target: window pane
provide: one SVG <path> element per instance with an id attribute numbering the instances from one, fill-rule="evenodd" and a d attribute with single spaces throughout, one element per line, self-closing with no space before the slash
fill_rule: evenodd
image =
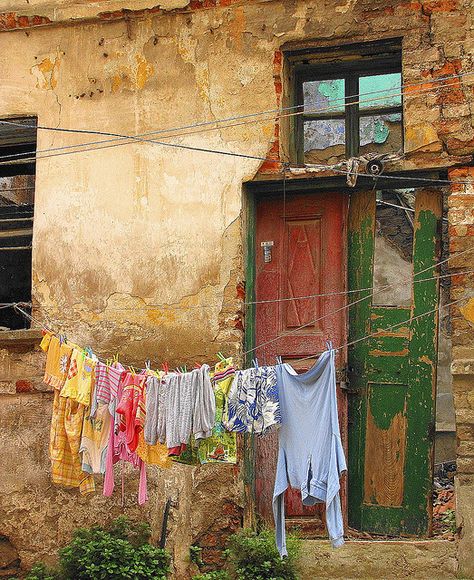
<path id="1" fill-rule="evenodd" d="M 322 111 L 329 112 L 342 112 L 344 109 L 344 79 L 338 79 L 334 80 L 330 80 L 303 82 L 304 111 L 317 113 Z"/>
<path id="2" fill-rule="evenodd" d="M 377 201 L 376 214 L 376 228 L 374 258 L 373 278 L 374 294 L 372 299 L 374 305 L 395 306 L 410 306 L 412 298 L 413 229 L 413 212 L 415 201 L 414 190 L 391 190 L 381 192 L 381 200 Z M 380 290 L 390 284 L 386 290 Z M 403 209 L 394 206 L 401 206 L 407 209 Z"/>
<path id="3" fill-rule="evenodd" d="M 391 73 L 378 75 L 359 77 L 359 96 L 360 100 L 359 109 L 365 109 L 379 107 L 397 106 L 401 105 L 401 73 Z"/>
<path id="4" fill-rule="evenodd" d="M 334 119 L 330 120 L 304 121 L 304 162 L 311 163 L 329 162 L 334 163 L 344 158 L 345 154 L 345 123 L 344 119 Z"/>
<path id="5" fill-rule="evenodd" d="M 393 153 L 399 151 L 402 147 L 402 125 L 400 112 L 395 114 L 377 115 L 369 116 L 360 118 L 360 154 L 364 154 L 369 152 L 386 153 Z"/>

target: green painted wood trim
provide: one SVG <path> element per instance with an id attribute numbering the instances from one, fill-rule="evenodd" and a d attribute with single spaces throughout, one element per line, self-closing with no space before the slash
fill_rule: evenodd
<path id="1" fill-rule="evenodd" d="M 252 192 L 245 191 L 244 221 L 246 230 L 244 253 L 245 263 L 245 302 L 253 302 L 255 298 L 255 280 L 256 274 L 255 261 L 256 215 L 256 196 Z M 255 451 L 253 435 L 245 434 L 243 438 L 243 465 L 242 474 L 244 485 L 244 526 L 254 528 L 257 520 L 256 516 L 255 485 Z M 244 348 L 246 352 L 255 346 L 255 329 L 256 319 L 255 314 L 256 306 L 252 304 L 247 306 L 245 313 L 244 342 Z M 243 361 L 247 366 L 252 358 L 252 353 L 248 353 Z"/>
<path id="2" fill-rule="evenodd" d="M 366 401 L 366 364 L 369 346 L 367 341 L 361 341 L 348 349 L 349 383 L 351 389 L 357 389 L 357 394 L 349 394 L 348 415 L 349 428 L 348 437 L 348 467 L 349 475 L 348 498 L 348 515 L 349 525 L 360 529 L 362 525 L 362 509 L 364 482 L 365 433 Z M 348 236 L 348 290 L 372 287 L 373 256 L 375 223 L 375 194 L 371 192 L 359 192 L 352 193 L 350 200 Z M 371 298 L 360 302 L 349 309 L 349 342 L 369 334 Z M 352 301 L 371 295 L 369 291 L 363 293 L 350 295 Z"/>

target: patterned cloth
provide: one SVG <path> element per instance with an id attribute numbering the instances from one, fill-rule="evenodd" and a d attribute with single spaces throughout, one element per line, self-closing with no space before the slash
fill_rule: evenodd
<path id="1" fill-rule="evenodd" d="M 125 368 L 119 363 L 115 363 L 109 366 L 99 361 L 96 366 L 95 372 L 96 380 L 96 395 L 98 403 L 104 403 L 109 404 L 111 400 L 116 397 L 120 381 Z"/>
<path id="2" fill-rule="evenodd" d="M 224 413 L 227 402 L 227 395 L 235 375 L 235 369 L 231 358 L 216 364 L 214 375 L 212 379 L 216 403 L 216 410 L 215 423 L 211 437 L 200 441 L 198 449 L 198 455 L 201 464 L 210 463 L 226 463 L 235 464 L 237 461 L 237 450 L 236 433 L 226 431 L 223 423 Z"/>
<path id="3" fill-rule="evenodd" d="M 256 367 L 236 372 L 234 380 L 229 391 L 227 407 L 224 420 L 224 425 L 228 431 L 243 432 L 252 432 L 256 434 L 264 434 L 271 426 L 281 424 L 281 419 L 277 381 L 275 367 L 271 366 Z"/>
<path id="4" fill-rule="evenodd" d="M 59 391 L 55 390 L 54 396 L 49 449 L 52 468 L 52 479 L 54 483 L 79 488 L 82 495 L 96 490 L 93 478 L 82 470 L 79 452 L 82 428 L 85 411 L 85 407 L 72 399 L 61 397 Z"/>
<path id="5" fill-rule="evenodd" d="M 45 369 L 44 382 L 48 385 L 57 389 L 61 389 L 66 381 L 70 358 L 73 350 L 72 346 L 65 342 L 61 342 L 57 337 L 48 332 L 43 338 L 40 345 L 43 350 L 47 353 L 47 357 Z"/>

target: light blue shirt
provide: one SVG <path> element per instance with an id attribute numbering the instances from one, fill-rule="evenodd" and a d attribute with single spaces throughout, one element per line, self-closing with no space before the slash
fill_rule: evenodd
<path id="1" fill-rule="evenodd" d="M 343 523 L 339 493 L 340 488 L 339 479 L 342 472 L 346 470 L 346 463 L 340 436 L 337 408 L 335 364 L 335 350 L 331 349 L 322 354 L 314 366 L 304 374 L 298 375 L 290 365 L 286 364 L 277 366 L 277 375 L 282 423 L 279 432 L 279 453 L 273 499 L 273 507 L 276 531 L 276 543 L 281 556 L 287 556 L 286 541 L 284 503 L 284 493 L 289 486 L 300 489 L 303 504 L 309 506 L 319 503 L 326 503 L 326 522 L 329 536 L 335 548 L 343 545 Z"/>

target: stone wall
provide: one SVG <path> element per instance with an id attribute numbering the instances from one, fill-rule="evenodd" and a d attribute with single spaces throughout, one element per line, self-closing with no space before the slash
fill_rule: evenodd
<path id="1" fill-rule="evenodd" d="M 344 0 L 321 2 L 317 0 L 171 0 L 155 6 L 145 0 L 103 3 L 36 0 L 29 3 L 0 1 L 0 59 L 3 81 L 0 85 L 1 116 L 37 115 L 39 126 L 90 129 L 133 135 L 273 109 L 288 96 L 283 53 L 286 48 L 321 46 L 402 37 L 404 84 L 424 82 L 425 93 L 416 96 L 413 86 L 404 103 L 406 159 L 393 169 L 444 167 L 469 162 L 474 146 L 472 113 L 473 77 L 456 80 L 449 89 L 439 90 L 432 81 L 457 72 L 472 70 L 472 13 L 469 0 L 396 1 Z M 47 158 L 37 161 L 33 263 L 34 316 L 106 356 L 118 352 L 137 367 L 150 357 L 153 366 L 167 360 L 171 365 L 213 360 L 218 350 L 241 357 L 243 324 L 244 238 L 242 184 L 260 172 L 276 173 L 279 164 L 212 154 L 136 142 L 118 146 Z M 223 537 L 240 523 L 243 490 L 236 470 L 226 467 L 191 468 L 177 465 L 170 472 L 150 469 L 150 501 L 144 509 L 136 507 L 136 475 L 127 475 L 124 509 L 118 492 L 113 499 L 87 498 L 50 485 L 47 445 L 51 395 L 41 387 L 40 370 L 43 360 L 32 337 L 4 342 L 0 358 L 1 469 L 0 533 L 17 551 L 24 567 L 41 557 L 52 557 L 76 526 L 102 522 L 122 512 L 151 521 L 156 538 L 166 497 L 174 499 L 169 536 L 179 579 L 185 577 L 189 544 L 198 541 L 212 560 Z M 288 148 L 285 127 L 268 120 L 182 136 L 185 130 L 154 135 L 162 141 L 277 159 Z M 459 498 L 470 498 L 472 430 L 466 374 L 455 376 L 460 465 Z M 100 136 L 38 129 L 38 151 L 100 140 Z M 451 225 L 466 227 L 452 243 L 469 243 L 463 207 L 451 206 Z M 467 327 L 454 340 L 457 361 L 472 358 Z M 472 538 L 468 512 L 460 510 L 466 536 Z M 470 203 L 469 196 L 455 192 L 452 203 Z"/>
<path id="2" fill-rule="evenodd" d="M 474 274 L 461 274 L 452 277 L 451 300 L 468 299 L 452 307 L 452 360 L 453 388 L 456 419 L 457 447 L 457 471 L 456 486 L 457 522 L 461 529 L 460 534 L 459 554 L 460 574 L 464 577 L 474 577 L 474 561 L 472 557 L 474 550 L 474 343 L 473 338 L 474 316 Z M 450 261 L 451 271 L 472 269 L 473 255 L 467 250 L 473 245 L 474 233 L 474 168 L 462 168 L 450 170 L 450 179 L 472 181 L 472 185 L 453 185 L 449 203 L 450 247 L 451 255 L 462 254 Z"/>

